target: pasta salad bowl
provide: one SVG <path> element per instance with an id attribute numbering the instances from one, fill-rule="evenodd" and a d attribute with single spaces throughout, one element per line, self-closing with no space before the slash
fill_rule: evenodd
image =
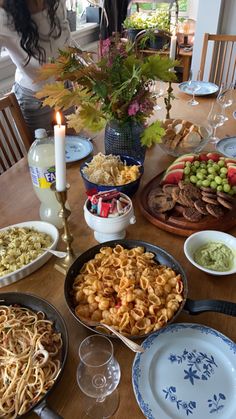
<path id="1" fill-rule="evenodd" d="M 59 239 L 59 233 L 56 227 L 49 223 L 42 221 L 28 221 L 5 227 L 0 230 L 0 237 L 1 241 L 0 248 L 0 288 L 15 282 L 27 276 L 45 264 L 52 256 L 50 253 L 45 250 L 41 250 L 41 248 L 55 249 Z M 11 245 L 10 254 L 8 254 L 7 245 L 10 239 Z M 11 261 L 10 266 L 7 263 L 9 256 Z M 17 262 L 22 259 L 25 261 L 21 264 Z M 5 269 L 7 265 L 9 268 Z M 49 238 L 49 241 L 45 238 Z"/>
<path id="2" fill-rule="evenodd" d="M 104 155 L 100 152 L 99 154 L 85 161 L 80 168 L 80 173 L 84 183 L 85 188 L 87 192 L 93 191 L 97 192 L 104 191 L 108 191 L 114 189 L 131 197 L 136 193 L 139 187 L 141 178 L 143 174 L 144 170 L 143 164 L 139 160 L 129 156 L 122 156 Z M 122 163 L 123 168 L 120 170 L 120 163 Z"/>
<path id="3" fill-rule="evenodd" d="M 66 302 L 71 313 L 78 322 L 94 332 L 112 336 L 104 326 L 106 323 L 125 335 L 132 339 L 144 338 L 157 330 L 161 329 L 174 320 L 185 304 L 187 296 L 187 279 L 184 271 L 180 264 L 168 253 L 164 249 L 146 242 L 135 240 L 113 240 L 94 246 L 79 256 L 71 266 L 66 276 L 64 290 Z M 158 271 L 159 282 L 155 283 Z"/>

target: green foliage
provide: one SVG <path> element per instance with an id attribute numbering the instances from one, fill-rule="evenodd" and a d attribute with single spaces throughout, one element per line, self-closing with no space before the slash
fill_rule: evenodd
<path id="1" fill-rule="evenodd" d="M 144 131 L 141 138 L 141 144 L 144 146 L 150 147 L 153 143 L 159 143 L 161 142 L 161 138 L 164 136 L 165 132 L 166 131 L 162 128 L 161 123 L 159 120 L 157 120 L 144 130 Z"/>
<path id="2" fill-rule="evenodd" d="M 146 14 L 148 13 L 142 13 L 138 12 L 134 13 L 126 18 L 123 23 L 124 28 L 127 29 L 142 29 L 157 28 L 160 30 L 170 31 L 169 20 L 169 15 L 168 10 L 156 10 L 156 11 Z"/>

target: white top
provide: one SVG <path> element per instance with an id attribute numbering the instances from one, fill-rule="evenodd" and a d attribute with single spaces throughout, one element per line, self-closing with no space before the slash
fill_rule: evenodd
<path id="1" fill-rule="evenodd" d="M 16 66 L 15 81 L 23 87 L 27 88 L 35 92 L 41 89 L 43 83 L 34 83 L 37 76 L 37 71 L 40 67 L 38 60 L 32 57 L 27 65 L 25 67 L 24 65 L 28 57 L 26 52 L 20 47 L 20 38 L 16 31 L 11 28 L 8 24 L 7 14 L 4 9 L 0 7 L 0 48 L 5 46 L 13 62 Z M 58 49 L 67 46 L 70 42 L 70 32 L 69 25 L 66 16 L 65 0 L 60 0 L 60 2 L 56 14 L 59 19 L 62 31 L 60 37 L 56 39 L 48 35 L 50 28 L 50 23 L 46 9 L 40 12 L 33 14 L 32 17 L 38 27 L 40 39 L 38 44 L 45 49 L 46 55 L 46 61 L 53 57 L 56 58 L 58 55 Z"/>

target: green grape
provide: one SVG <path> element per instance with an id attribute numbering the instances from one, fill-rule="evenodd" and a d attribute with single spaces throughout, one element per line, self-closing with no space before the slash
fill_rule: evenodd
<path id="1" fill-rule="evenodd" d="M 204 161 L 203 160 L 200 164 L 201 169 L 202 168 L 205 168 L 206 166 L 206 162 Z"/>
<path id="2" fill-rule="evenodd" d="M 220 173 L 225 174 L 227 174 L 228 169 L 225 167 L 221 167 L 220 169 Z"/>
<path id="3" fill-rule="evenodd" d="M 207 176 L 207 179 L 211 180 L 209 181 L 214 180 L 214 176 L 215 175 L 211 174 Z"/>
<path id="4" fill-rule="evenodd" d="M 202 185 L 202 180 L 197 180 L 196 185 L 199 187 L 203 186 Z"/>
<path id="5" fill-rule="evenodd" d="M 226 174 L 224 173 L 220 173 L 220 177 L 223 179 L 227 178 L 226 177 Z"/>
<path id="6" fill-rule="evenodd" d="M 189 167 L 193 164 L 189 161 L 186 161 L 185 163 L 185 167 Z"/>
<path id="7" fill-rule="evenodd" d="M 217 183 L 215 181 L 211 181 L 210 186 L 212 189 L 216 189 L 217 187 Z"/>
<path id="8" fill-rule="evenodd" d="M 207 170 L 204 168 L 203 168 L 199 170 L 201 171 L 200 172 L 204 174 L 205 175 L 207 175 Z"/>
<path id="9" fill-rule="evenodd" d="M 196 166 L 191 166 L 191 171 L 192 173 L 196 173 L 197 169 Z"/>
<path id="10" fill-rule="evenodd" d="M 222 178 L 220 176 L 216 176 L 215 179 L 215 181 L 219 186 L 222 182 Z"/>
<path id="11" fill-rule="evenodd" d="M 218 162 L 218 164 L 222 169 L 225 165 L 225 160 L 224 159 L 220 159 Z"/>
<path id="12" fill-rule="evenodd" d="M 188 166 L 184 168 L 184 174 L 188 175 L 189 173 L 190 175 L 190 171 L 191 171 L 189 166 Z"/>
<path id="13" fill-rule="evenodd" d="M 206 179 L 202 181 L 202 186 L 207 187 L 209 187 L 210 183 L 210 180 Z"/>
<path id="14" fill-rule="evenodd" d="M 190 180 L 189 176 L 185 176 L 184 179 L 185 184 L 186 183 L 190 183 Z"/>
<path id="15" fill-rule="evenodd" d="M 223 186 L 222 185 L 218 185 L 217 187 L 217 191 L 222 191 L 223 190 Z"/>
<path id="16" fill-rule="evenodd" d="M 227 193 L 229 193 L 231 189 L 230 185 L 228 184 L 223 184 L 223 191 Z"/>
<path id="17" fill-rule="evenodd" d="M 198 172 L 197 171 L 196 176 L 199 180 L 203 180 L 204 178 L 204 174 L 200 173 L 202 172 Z"/>
<path id="18" fill-rule="evenodd" d="M 233 190 L 235 194 L 236 192 L 236 186 L 232 186 L 232 190 Z"/>
<path id="19" fill-rule="evenodd" d="M 209 168 L 208 166 L 208 173 L 213 174 L 215 173 L 215 171 L 213 167 L 214 166 L 210 166 Z"/>
<path id="20" fill-rule="evenodd" d="M 228 184 L 228 179 L 226 178 L 224 179 L 222 179 L 222 184 Z"/>
<path id="21" fill-rule="evenodd" d="M 217 172 L 218 172 L 220 168 L 218 164 L 214 163 L 216 164 L 213 164 L 212 168 Z"/>
<path id="22" fill-rule="evenodd" d="M 211 159 L 209 159 L 207 163 L 210 164 L 214 164 L 214 161 Z"/>
<path id="23" fill-rule="evenodd" d="M 197 181 L 197 177 L 193 175 L 191 176 L 190 177 L 190 182 L 192 183 L 196 183 Z"/>
<path id="24" fill-rule="evenodd" d="M 233 194 L 234 196 L 234 192 L 231 188 L 230 191 L 227 193 L 232 196 Z"/>
<path id="25" fill-rule="evenodd" d="M 200 163 L 197 159 L 194 163 L 195 168 L 196 167 L 199 167 L 200 165 Z"/>

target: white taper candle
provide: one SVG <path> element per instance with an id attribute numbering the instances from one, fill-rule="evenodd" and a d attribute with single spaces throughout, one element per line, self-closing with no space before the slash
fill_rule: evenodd
<path id="1" fill-rule="evenodd" d="M 66 189 L 66 171 L 65 148 L 65 125 L 61 125 L 61 116 L 59 112 L 57 112 L 56 115 L 57 125 L 54 126 L 54 130 L 55 152 L 55 160 L 56 182 L 56 190 L 60 192 L 61 191 L 65 191 Z"/>

